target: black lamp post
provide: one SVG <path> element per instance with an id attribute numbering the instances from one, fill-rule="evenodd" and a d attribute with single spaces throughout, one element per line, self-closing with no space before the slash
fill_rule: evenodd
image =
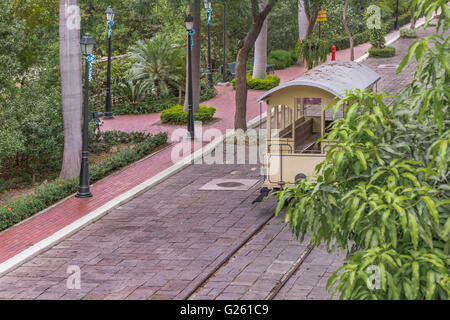
<path id="1" fill-rule="evenodd" d="M 222 67 L 223 75 L 223 82 L 226 82 L 226 1 L 228 0 L 222 0 L 223 4 L 223 69 Z"/>
<path id="2" fill-rule="evenodd" d="M 106 94 L 105 117 L 102 119 L 107 120 L 114 119 L 112 111 L 111 87 L 111 34 L 112 26 L 114 23 L 114 10 L 110 7 L 104 12 L 106 13 L 108 28 L 108 60 L 107 73 Z"/>
<path id="3" fill-rule="evenodd" d="M 84 95 L 83 118 L 83 131 L 82 150 L 82 154 L 80 174 L 80 179 L 78 192 L 76 195 L 77 198 L 87 198 L 92 197 L 90 190 L 89 182 L 88 163 L 88 141 L 89 119 L 89 82 L 91 74 L 91 64 L 93 60 L 93 54 L 95 41 L 88 33 L 80 40 L 81 50 L 86 59 L 85 70 L 85 90 Z"/>
<path id="4" fill-rule="evenodd" d="M 399 30 L 399 0 L 397 0 L 396 5 L 396 15 L 395 26 L 395 30 Z"/>
<path id="5" fill-rule="evenodd" d="M 194 128 L 193 101 L 192 74 L 192 61 L 191 63 L 192 55 L 193 40 L 194 24 L 194 18 L 189 14 L 185 20 L 185 24 L 188 35 L 188 44 L 187 42 L 188 50 L 188 127 L 189 139 L 193 140 L 195 139 Z"/>
<path id="6" fill-rule="evenodd" d="M 211 7 L 211 0 L 204 0 L 204 4 L 205 8 L 207 11 L 207 27 L 208 47 L 208 82 L 210 87 L 214 86 L 212 74 L 211 50 L 210 31 L 210 24 L 212 8 Z"/>

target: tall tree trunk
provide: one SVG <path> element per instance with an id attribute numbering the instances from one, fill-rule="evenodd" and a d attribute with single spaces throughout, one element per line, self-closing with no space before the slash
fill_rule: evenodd
<path id="1" fill-rule="evenodd" d="M 305 40 L 307 36 L 307 32 L 309 25 L 309 19 L 306 8 L 305 0 L 298 0 L 298 15 L 299 35 L 299 41 Z"/>
<path id="2" fill-rule="evenodd" d="M 345 30 L 349 38 L 350 44 L 350 60 L 353 61 L 354 61 L 354 43 L 353 38 L 349 29 L 347 22 L 347 15 L 349 0 L 346 0 L 344 8 L 343 17 L 343 22 Z"/>
<path id="3" fill-rule="evenodd" d="M 246 66 L 247 61 L 250 50 L 252 49 L 259 34 L 263 26 L 265 19 L 278 0 L 273 0 L 268 3 L 260 13 L 259 0 L 251 0 L 252 12 L 252 18 L 253 22 L 250 30 L 247 34 L 244 39 L 239 41 L 238 46 L 238 52 L 236 62 L 236 95 L 235 99 L 236 103 L 235 120 L 235 129 L 240 129 L 247 130 L 246 117 L 247 95 Z"/>
<path id="4" fill-rule="evenodd" d="M 268 22 L 266 18 L 262 27 L 258 37 L 255 43 L 254 55 L 253 78 L 261 79 L 265 79 L 266 75 L 267 57 L 267 38 Z M 259 7 L 261 12 L 267 4 L 267 0 L 260 0 Z"/>
<path id="5" fill-rule="evenodd" d="M 306 33 L 306 37 L 309 37 L 313 32 L 316 22 L 318 15 L 319 10 L 322 3 L 322 0 L 316 0 L 312 13 L 306 3 L 307 0 L 303 0 L 305 1 L 305 10 L 307 14 L 309 21 L 308 28 Z"/>
<path id="6" fill-rule="evenodd" d="M 201 5 L 200 1 L 196 0 L 190 0 L 188 7 L 188 12 L 190 12 L 194 19 L 194 28 L 195 32 L 193 37 L 194 45 L 192 52 L 192 77 L 193 99 L 193 108 L 194 112 L 198 112 L 199 108 L 200 98 L 200 66 L 201 54 L 200 56 L 201 48 Z M 185 111 L 187 111 L 188 101 L 188 73 L 186 70 L 186 80 Z M 186 68 L 188 63 L 186 59 Z M 186 53 L 186 57 L 188 56 Z"/>
<path id="7" fill-rule="evenodd" d="M 59 46 L 60 58 L 59 56 L 62 93 L 62 110 L 64 126 L 64 150 L 62 168 L 60 175 L 61 178 L 73 177 L 79 174 L 80 168 L 82 139 L 81 132 L 82 96 L 82 68 L 80 46 L 80 13 L 78 5 L 78 0 L 60 0 L 59 5 Z"/>

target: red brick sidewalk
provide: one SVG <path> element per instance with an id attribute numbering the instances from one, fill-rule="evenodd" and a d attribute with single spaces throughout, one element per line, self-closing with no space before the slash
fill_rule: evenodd
<path id="1" fill-rule="evenodd" d="M 115 198 L 173 165 L 170 155 L 175 144 L 170 147 L 113 176 L 106 178 L 93 186 L 91 190 L 94 196 L 89 199 L 79 199 L 72 197 L 63 202 L 17 226 L 11 228 L 0 234 L 0 263 L 4 262 L 46 238 Z M 155 122 L 159 121 L 159 114 L 117 117 L 115 121 L 105 121 L 105 130 L 111 130 L 115 129 L 132 131 L 137 130 L 155 132 L 167 131 L 169 135 L 180 126 L 152 126 Z M 224 134 L 226 129 L 232 129 L 234 120 L 235 96 L 231 87 L 219 87 L 217 96 L 204 103 L 209 106 L 216 107 L 217 111 L 215 116 L 221 119 L 210 126 L 221 130 Z M 259 105 L 255 100 L 261 95 L 262 91 L 250 91 L 248 95 L 247 120 L 251 120 L 259 115 Z M 283 83 L 300 76 L 304 71 L 302 67 L 295 66 L 276 72 Z M 365 54 L 370 46 L 368 43 L 355 47 L 355 56 L 360 57 Z M 349 57 L 349 50 L 337 51 L 337 59 L 346 61 Z M 395 36 L 399 33 L 395 32 L 388 35 L 388 39 Z"/>

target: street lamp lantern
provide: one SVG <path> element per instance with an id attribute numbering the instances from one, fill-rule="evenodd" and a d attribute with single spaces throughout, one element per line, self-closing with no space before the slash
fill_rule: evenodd
<path id="1" fill-rule="evenodd" d="M 81 50 L 84 56 L 87 56 L 94 53 L 95 40 L 89 35 L 91 34 L 87 33 L 83 37 L 80 42 L 81 48 Z"/>
<path id="2" fill-rule="evenodd" d="M 211 9 L 211 0 L 204 0 L 204 3 L 205 9 Z"/>
<path id="3" fill-rule="evenodd" d="M 106 11 L 105 11 L 108 23 L 110 21 L 114 21 L 114 12 L 113 8 L 109 7 L 108 7 Z"/>
<path id="4" fill-rule="evenodd" d="M 191 15 L 190 13 L 186 18 L 185 21 L 186 30 L 189 31 L 190 31 L 194 29 L 194 19 Z"/>

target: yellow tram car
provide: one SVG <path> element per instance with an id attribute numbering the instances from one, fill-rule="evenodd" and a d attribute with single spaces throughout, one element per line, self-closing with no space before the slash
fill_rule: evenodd
<path id="1" fill-rule="evenodd" d="M 266 123 L 267 137 L 266 150 L 263 168 L 265 179 L 259 200 L 265 197 L 271 190 L 279 189 L 288 182 L 292 183 L 301 178 L 312 175 L 316 166 L 324 160 L 327 150 L 328 142 L 323 139 L 320 143 L 316 143 L 319 138 L 325 135 L 325 130 L 333 121 L 333 110 L 326 108 L 336 97 L 342 97 L 346 90 L 361 89 L 375 89 L 380 78 L 378 74 L 366 66 L 353 61 L 330 61 L 310 70 L 300 77 L 270 90 L 263 94 L 257 101 L 267 104 L 267 118 Z M 341 110 L 336 114 L 336 119 L 343 117 L 345 111 Z"/>

